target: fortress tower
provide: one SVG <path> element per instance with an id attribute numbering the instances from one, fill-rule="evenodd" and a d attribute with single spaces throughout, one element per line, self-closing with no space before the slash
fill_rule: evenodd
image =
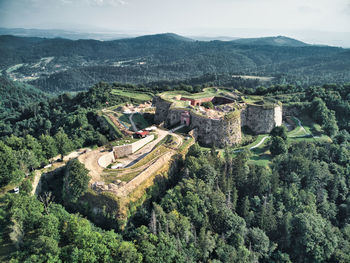
<path id="1" fill-rule="evenodd" d="M 242 138 L 241 127 L 248 126 L 251 130 L 257 134 L 269 133 L 274 127 L 282 124 L 282 103 L 264 101 L 263 98 L 258 97 L 254 100 L 246 100 L 241 96 L 234 93 L 214 88 L 206 88 L 202 93 L 192 94 L 181 91 L 167 92 L 160 94 L 154 98 L 153 103 L 156 108 L 155 121 L 158 125 L 163 122 L 165 127 L 172 127 L 176 125 L 184 124 L 193 129 L 198 141 L 207 145 L 214 145 L 219 147 L 223 147 L 227 145 L 232 145 L 240 143 Z M 205 102 L 212 102 L 215 109 L 207 109 L 201 106 Z"/>

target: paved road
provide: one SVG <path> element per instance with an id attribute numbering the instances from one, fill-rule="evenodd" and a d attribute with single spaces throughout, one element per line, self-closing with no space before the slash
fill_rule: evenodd
<path id="1" fill-rule="evenodd" d="M 263 137 L 259 143 L 249 148 L 249 150 L 255 149 L 256 148 L 260 146 L 266 139 L 270 137 L 271 136 L 266 136 L 264 137 Z M 243 149 L 241 149 L 239 150 L 232 151 L 235 153 L 243 151 Z"/>
<path id="2" fill-rule="evenodd" d="M 266 137 L 263 137 L 261 141 L 259 143 L 254 146 L 250 147 L 249 150 L 251 150 L 258 147 L 268 138 L 270 137 L 268 136 L 264 136 Z"/>
<path id="3" fill-rule="evenodd" d="M 184 127 L 185 127 L 185 125 L 181 125 L 171 130 L 171 132 L 174 132 Z"/>
<path id="4" fill-rule="evenodd" d="M 129 119 L 132 126 L 133 131 L 135 132 L 139 131 L 138 130 L 132 118 L 133 118 L 133 117 L 135 113 L 133 113 L 129 115 Z"/>
<path id="5" fill-rule="evenodd" d="M 296 118 L 298 117 L 293 117 L 298 121 L 298 125 L 301 129 L 302 130 L 304 131 L 306 135 L 309 135 L 309 133 L 307 133 L 307 132 L 303 126 L 302 125 L 300 119 Z"/>

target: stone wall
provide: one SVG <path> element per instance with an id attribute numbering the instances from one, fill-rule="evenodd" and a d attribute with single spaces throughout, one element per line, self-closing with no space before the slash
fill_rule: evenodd
<path id="1" fill-rule="evenodd" d="M 232 118 L 212 119 L 195 113 L 189 110 L 190 116 L 190 129 L 196 129 L 196 136 L 198 141 L 209 146 L 214 144 L 219 147 L 223 147 L 226 145 L 233 145 L 241 142 L 241 125 L 240 114 L 237 112 Z M 165 121 L 166 127 L 170 127 L 180 123 L 181 119 L 181 114 L 187 110 L 182 109 L 178 109 L 168 109 L 168 115 Z"/>
<path id="2" fill-rule="evenodd" d="M 213 97 L 208 97 L 204 98 L 194 99 L 183 97 L 181 97 L 180 100 L 186 101 L 190 101 L 191 105 L 196 106 L 200 105 L 204 102 L 209 102 L 213 100 L 215 98 Z"/>
<path id="3" fill-rule="evenodd" d="M 168 115 L 168 112 L 170 107 L 172 103 L 165 100 L 164 100 L 158 96 L 157 96 L 153 98 L 153 104 L 156 108 L 155 114 L 154 121 L 156 124 L 160 124 L 161 122 L 165 121 Z"/>
<path id="4" fill-rule="evenodd" d="M 168 112 L 168 114 L 165 121 L 165 125 L 166 127 L 170 127 L 181 122 L 181 113 L 186 111 L 184 110 L 178 109 L 174 108 L 176 109 L 170 109 Z"/>
<path id="5" fill-rule="evenodd" d="M 204 116 L 201 116 L 191 112 L 191 120 L 190 129 L 196 129 L 196 136 L 198 141 L 204 144 L 209 145 L 215 145 L 219 147 L 224 147 L 227 145 L 233 145 L 241 142 L 241 122 L 239 114 L 231 118 L 215 119 L 210 119 Z"/>
<path id="6" fill-rule="evenodd" d="M 282 106 L 278 105 L 273 106 L 269 107 L 258 105 L 253 105 L 249 104 L 241 112 L 242 126 L 248 126 L 253 132 L 257 134 L 268 133 L 276 126 L 282 126 Z"/>
<path id="7" fill-rule="evenodd" d="M 132 146 L 131 144 L 127 144 L 125 145 L 117 146 L 113 147 L 113 152 L 115 160 L 116 159 L 124 157 L 129 155 L 132 154 Z"/>
<path id="8" fill-rule="evenodd" d="M 115 161 L 113 150 L 112 152 L 109 152 L 105 154 L 98 159 L 98 162 L 99 166 L 103 167 L 104 168 L 108 168 L 106 167 Z"/>
<path id="9" fill-rule="evenodd" d="M 150 135 L 146 137 L 133 143 L 124 145 L 118 146 L 113 147 L 113 152 L 115 160 L 116 159 L 124 157 L 128 155 L 132 154 L 154 139 L 154 135 Z"/>
<path id="10" fill-rule="evenodd" d="M 202 143 L 208 145 L 212 145 L 214 144 L 219 147 L 223 147 L 226 145 L 233 145 L 241 142 L 241 127 L 245 125 L 249 126 L 255 134 L 268 133 L 276 126 L 282 125 L 282 106 L 278 105 L 279 104 L 269 106 L 248 104 L 240 111 L 228 113 L 224 118 L 218 119 L 211 119 L 207 117 L 199 115 L 190 110 L 190 129 L 196 129 L 197 140 Z M 158 123 L 164 122 L 166 127 L 171 127 L 181 122 L 181 113 L 187 110 L 183 109 L 170 108 L 172 102 L 165 101 L 159 97 L 155 97 L 154 102 L 156 109 L 155 121 Z"/>

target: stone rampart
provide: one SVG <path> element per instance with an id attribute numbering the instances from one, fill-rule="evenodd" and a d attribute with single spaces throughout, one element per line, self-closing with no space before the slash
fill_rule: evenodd
<path id="1" fill-rule="evenodd" d="M 170 109 L 168 112 L 168 114 L 165 121 L 165 125 L 166 127 L 170 127 L 181 122 L 181 113 L 186 111 L 187 110 L 179 109 L 173 108 L 175 109 Z"/>
<path id="2" fill-rule="evenodd" d="M 117 146 L 113 147 L 113 152 L 115 159 L 121 158 L 129 155 L 133 153 L 132 150 L 132 146 L 131 144 L 127 144 L 125 145 Z"/>
<path id="3" fill-rule="evenodd" d="M 223 147 L 226 145 L 233 145 L 241 142 L 241 127 L 247 125 L 255 134 L 268 133 L 276 126 L 282 125 L 282 106 L 278 104 L 263 105 L 249 104 L 243 105 L 243 108 L 228 113 L 223 117 L 219 119 L 214 119 L 195 113 L 193 110 L 189 109 L 188 110 L 179 108 L 171 107 L 172 103 L 159 97 L 155 97 L 154 102 L 156 109 L 156 115 L 155 117 L 156 123 L 164 122 L 166 127 L 171 127 L 181 122 L 181 113 L 187 110 L 190 114 L 190 129 L 196 129 L 196 135 L 199 142 L 208 145 L 215 145 L 219 147 Z M 227 101 L 222 101 L 223 103 Z"/>
<path id="4" fill-rule="evenodd" d="M 275 104 L 277 105 L 266 106 L 262 105 L 258 105 L 248 104 L 246 108 L 242 110 L 241 114 L 242 126 L 248 126 L 253 132 L 257 134 L 268 133 L 276 126 L 282 126 L 282 106 Z"/>
<path id="5" fill-rule="evenodd" d="M 108 166 L 109 165 L 115 161 L 114 154 L 113 152 L 109 152 L 105 154 L 98 159 L 98 162 L 99 166 L 104 167 L 102 168 L 107 168 Z"/>
<path id="6" fill-rule="evenodd" d="M 133 143 L 124 145 L 118 146 L 113 147 L 113 152 L 115 160 L 116 159 L 124 157 L 128 155 L 132 154 L 154 139 L 154 135 L 150 135 L 146 137 Z"/>
<path id="7" fill-rule="evenodd" d="M 172 103 L 161 98 L 162 97 L 157 96 L 153 98 L 153 106 L 154 104 L 156 108 L 154 120 L 156 124 L 160 124 L 161 122 L 165 121 L 168 115 L 169 108 L 171 107 Z"/>
<path id="8" fill-rule="evenodd" d="M 241 126 L 240 115 L 233 113 L 231 117 L 218 119 L 213 119 L 190 112 L 191 116 L 191 120 L 190 129 L 196 129 L 197 140 L 202 143 L 208 145 L 215 145 L 219 147 L 223 147 L 227 145 L 233 145 L 241 142 Z"/>

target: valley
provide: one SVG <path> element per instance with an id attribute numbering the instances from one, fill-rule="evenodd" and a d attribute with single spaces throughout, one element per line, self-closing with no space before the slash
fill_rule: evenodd
<path id="1" fill-rule="evenodd" d="M 349 72 L 343 69 L 348 67 L 349 49 L 311 45 L 292 39 L 281 37 L 254 39 L 244 39 L 232 41 L 196 41 L 173 34 L 158 34 L 134 38 L 106 41 L 31 38 L 8 36 L 0 36 L 0 69 L 1 75 L 12 79 L 26 82 L 48 92 L 61 93 L 67 91 L 75 91 L 86 90 L 94 84 L 101 81 L 139 84 L 163 81 L 183 81 L 187 79 L 200 77 L 207 74 L 215 76 L 224 75 L 232 81 L 241 78 L 253 81 L 250 75 L 257 76 L 259 80 L 267 84 L 276 83 L 284 79 L 291 83 L 299 85 L 323 84 L 325 76 L 335 82 L 350 80 Z"/>
<path id="2" fill-rule="evenodd" d="M 308 45 L 283 38 L 254 39 L 229 42 L 208 42 L 194 41 L 171 34 L 165 34 L 132 39 L 113 41 L 43 39 L 0 37 L 0 50 L 7 49 L 1 61 L 0 96 L 0 261 L 25 262 L 283 262 L 347 262 L 350 248 L 347 244 L 350 213 L 348 168 L 350 161 L 350 111 L 348 75 L 346 49 Z M 11 48 L 3 40 L 16 44 Z"/>

